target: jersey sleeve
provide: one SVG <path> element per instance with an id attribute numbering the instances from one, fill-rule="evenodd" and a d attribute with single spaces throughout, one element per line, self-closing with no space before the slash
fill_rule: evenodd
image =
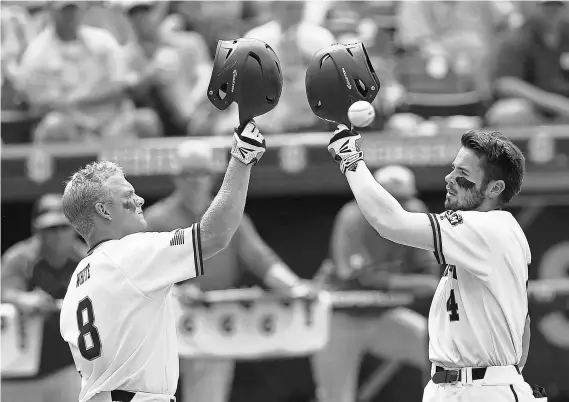
<path id="1" fill-rule="evenodd" d="M 147 295 L 160 289 L 166 288 L 176 283 L 201 276 L 204 274 L 200 234 L 200 225 L 197 223 L 186 229 L 177 229 L 170 232 L 150 232 L 138 233 L 127 236 L 121 240 L 115 254 L 120 256 L 117 262 L 120 268 L 140 291 Z"/>
<path id="2" fill-rule="evenodd" d="M 441 214 L 428 214 L 433 232 L 434 246 L 434 253 L 438 263 L 453 265 L 466 270 L 472 274 L 483 279 L 487 278 L 493 266 L 492 260 L 496 247 L 500 247 L 496 228 L 489 219 L 489 215 L 475 211 L 447 211 Z"/>

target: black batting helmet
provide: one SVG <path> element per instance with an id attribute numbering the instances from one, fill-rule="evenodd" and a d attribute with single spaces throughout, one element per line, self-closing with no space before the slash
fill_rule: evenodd
<path id="1" fill-rule="evenodd" d="M 264 42 L 256 39 L 242 38 L 237 40 L 223 41 L 218 41 L 212 74 L 208 90 L 208 98 L 213 105 L 220 110 L 225 110 L 235 101 L 239 107 L 240 119 L 242 123 L 271 111 L 277 104 L 282 92 L 283 79 L 279 60 L 272 48 Z"/>
<path id="2" fill-rule="evenodd" d="M 366 101 L 372 103 L 379 91 L 380 83 L 371 63 L 365 48 L 362 42 L 357 42 L 353 44 L 337 44 L 321 49 L 315 53 L 308 67 L 306 74 L 306 91 L 309 104 L 313 112 L 321 119 L 333 122 L 342 123 L 351 126 L 347 115 L 349 107 L 356 101 Z"/>

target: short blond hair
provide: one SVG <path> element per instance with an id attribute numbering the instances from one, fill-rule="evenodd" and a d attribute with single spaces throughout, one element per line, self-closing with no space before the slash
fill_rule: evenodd
<path id="1" fill-rule="evenodd" d="M 95 204 L 99 202 L 112 202 L 113 199 L 110 191 L 105 185 L 106 181 L 111 177 L 117 174 L 125 175 L 122 167 L 115 162 L 107 161 L 98 161 L 91 163 L 74 173 L 66 183 L 62 201 L 63 203 L 63 212 L 74 228 L 83 238 L 87 239 L 94 226 Z"/>

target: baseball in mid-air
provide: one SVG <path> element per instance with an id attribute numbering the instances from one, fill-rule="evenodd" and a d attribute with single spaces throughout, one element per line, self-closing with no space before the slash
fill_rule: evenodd
<path id="1" fill-rule="evenodd" d="M 375 117 L 375 111 L 373 107 L 369 102 L 365 101 L 357 101 L 351 105 L 348 111 L 348 117 L 350 121 L 354 126 L 359 127 L 365 127 L 369 125 L 374 121 Z"/>

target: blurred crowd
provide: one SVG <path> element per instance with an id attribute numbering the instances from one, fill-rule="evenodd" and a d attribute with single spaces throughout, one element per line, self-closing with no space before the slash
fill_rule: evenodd
<path id="1" fill-rule="evenodd" d="M 109 1 L 3 1 L 1 6 L 2 32 L 2 139 L 4 143 L 71 141 L 126 141 L 144 137 L 228 135 L 237 121 L 235 108 L 221 113 L 205 99 L 218 39 L 253 37 L 269 43 L 280 57 L 285 83 L 279 106 L 257 120 L 264 133 L 297 133 L 328 130 L 331 126 L 313 115 L 305 98 L 304 79 L 307 64 L 316 50 L 336 42 L 363 40 L 383 86 L 374 104 L 378 116 L 369 130 L 393 130 L 408 135 L 433 135 L 447 128 L 472 128 L 483 125 L 518 126 L 564 123 L 569 117 L 569 29 L 566 5 L 559 1 L 512 2 L 394 1 L 190 1 L 113 0 Z"/>

